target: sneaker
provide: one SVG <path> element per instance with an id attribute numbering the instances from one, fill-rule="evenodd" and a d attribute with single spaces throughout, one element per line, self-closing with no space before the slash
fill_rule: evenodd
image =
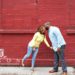
<path id="1" fill-rule="evenodd" d="M 62 75 L 67 75 L 67 72 L 63 72 Z"/>

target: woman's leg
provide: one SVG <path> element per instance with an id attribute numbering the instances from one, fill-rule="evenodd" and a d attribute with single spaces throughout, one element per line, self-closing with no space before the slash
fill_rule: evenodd
<path id="1" fill-rule="evenodd" d="M 24 60 L 25 62 L 27 58 L 31 55 L 32 51 L 32 47 L 28 47 L 27 52 L 27 54 L 23 57 L 22 62 L 22 66 L 24 66 Z"/>
<path id="2" fill-rule="evenodd" d="M 35 51 L 32 52 L 32 69 L 34 69 L 35 61 L 38 51 L 38 48 L 36 48 Z"/>

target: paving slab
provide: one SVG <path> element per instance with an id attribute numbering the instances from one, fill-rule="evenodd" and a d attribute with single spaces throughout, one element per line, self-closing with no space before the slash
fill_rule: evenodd
<path id="1" fill-rule="evenodd" d="M 0 75 L 62 75 L 62 69 L 63 68 L 59 67 L 59 71 L 56 73 L 49 73 L 49 70 L 52 70 L 52 67 L 35 67 L 35 71 L 33 72 L 30 67 L 0 67 Z M 73 67 L 69 67 L 67 68 L 68 70 L 68 74 L 66 75 L 75 75 L 75 69 Z"/>

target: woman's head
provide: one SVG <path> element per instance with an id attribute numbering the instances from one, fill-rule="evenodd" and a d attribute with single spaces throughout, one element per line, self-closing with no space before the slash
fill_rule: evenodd
<path id="1" fill-rule="evenodd" d="M 41 27 L 38 27 L 37 31 L 41 33 L 41 34 L 45 34 L 45 27 L 43 26 L 39 26 Z"/>

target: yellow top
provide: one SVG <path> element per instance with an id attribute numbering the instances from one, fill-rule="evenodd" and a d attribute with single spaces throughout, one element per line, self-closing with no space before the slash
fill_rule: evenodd
<path id="1" fill-rule="evenodd" d="M 48 48 L 49 47 L 50 47 L 49 43 L 47 42 L 46 35 L 45 37 L 42 33 L 41 35 L 40 32 L 36 32 L 33 37 L 31 41 L 30 41 L 28 46 L 33 47 L 39 47 L 42 42 L 44 41 Z"/>

